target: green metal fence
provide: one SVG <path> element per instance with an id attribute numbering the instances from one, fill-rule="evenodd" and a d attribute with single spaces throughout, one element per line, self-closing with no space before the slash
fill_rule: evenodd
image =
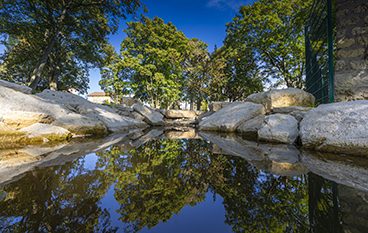
<path id="1" fill-rule="evenodd" d="M 317 104 L 334 102 L 334 42 L 335 22 L 333 13 L 334 11 L 334 0 L 315 0 L 313 4 L 309 18 L 305 30 L 306 56 L 306 90 L 315 96 Z"/>

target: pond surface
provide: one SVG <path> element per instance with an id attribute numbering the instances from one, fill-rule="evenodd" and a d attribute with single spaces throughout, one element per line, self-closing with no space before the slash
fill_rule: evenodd
<path id="1" fill-rule="evenodd" d="M 289 158 L 285 161 L 249 159 L 226 152 L 226 148 L 200 139 L 170 139 L 159 137 L 153 137 L 139 145 L 122 143 L 59 163 L 50 163 L 44 166 L 39 166 L 0 185 L 0 232 L 166 232 L 170 233 L 191 232 L 218 233 L 227 232 L 367 232 L 368 206 L 368 193 L 357 185 L 339 184 L 311 172 L 301 164 Z M 231 149 L 237 150 L 234 145 Z"/>

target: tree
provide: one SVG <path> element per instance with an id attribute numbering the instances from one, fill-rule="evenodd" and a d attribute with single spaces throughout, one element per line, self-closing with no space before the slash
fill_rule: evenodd
<path id="1" fill-rule="evenodd" d="M 196 109 L 200 110 L 202 102 L 207 100 L 209 95 L 208 88 L 209 74 L 208 70 L 210 63 L 210 55 L 207 49 L 207 44 L 197 39 L 191 39 L 188 44 L 188 51 L 186 56 L 185 65 L 185 69 L 184 73 L 185 77 L 184 88 L 184 99 L 190 102 L 191 109 L 193 109 L 194 102 L 196 104 Z"/>
<path id="2" fill-rule="evenodd" d="M 263 78 L 259 75 L 259 70 L 253 57 L 252 50 L 244 45 L 236 45 L 225 42 L 224 46 L 217 50 L 212 54 L 210 70 L 210 78 L 209 86 L 210 100 L 215 101 L 223 101 L 227 100 L 232 101 L 237 101 L 244 100 L 249 95 L 263 90 Z"/>
<path id="3" fill-rule="evenodd" d="M 171 23 L 166 23 L 161 19 L 157 17 L 150 19 L 146 17 L 142 17 L 141 21 L 128 23 L 128 27 L 125 31 L 127 35 L 121 45 L 121 50 L 120 59 L 114 64 L 108 68 L 108 75 L 104 76 L 101 82 L 102 86 L 105 90 L 110 88 L 118 82 L 120 90 L 124 88 L 131 90 L 138 99 L 148 102 L 154 107 L 170 108 L 175 103 L 180 100 L 184 81 L 184 77 L 183 73 L 185 57 L 189 40 Z"/>
<path id="4" fill-rule="evenodd" d="M 243 6 L 239 13 L 227 27 L 227 36 L 226 41 L 231 44 L 244 45 L 253 49 L 253 55 L 257 61 L 257 65 L 261 71 L 263 76 L 276 80 L 275 85 L 285 84 L 289 87 L 303 88 L 303 82 L 305 67 L 304 25 L 312 0 L 281 0 L 277 1 L 269 0 L 260 0 L 251 5 Z"/>
<path id="5" fill-rule="evenodd" d="M 86 73 L 89 67 L 99 67 L 106 53 L 105 49 L 108 43 L 107 36 L 116 31 L 120 18 L 135 11 L 139 6 L 139 0 L 107 0 L 103 1 L 85 0 L 56 1 L 48 0 L 43 1 L 35 0 L 0 0 L 0 36 L 4 38 L 2 42 L 6 47 L 1 70 L 7 72 L 1 76 L 8 76 L 18 81 L 27 80 L 32 88 L 36 89 L 42 81 L 49 83 L 52 88 L 56 89 L 59 81 L 68 86 L 68 81 L 75 78 L 86 81 Z M 27 58 L 25 66 L 19 62 Z M 42 80 L 42 77 L 49 77 L 49 80 Z"/>

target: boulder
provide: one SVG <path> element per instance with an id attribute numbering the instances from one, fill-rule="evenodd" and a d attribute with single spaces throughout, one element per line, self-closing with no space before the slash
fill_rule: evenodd
<path id="1" fill-rule="evenodd" d="M 7 125 L 15 128 L 18 129 L 29 126 L 36 123 L 41 123 L 50 124 L 54 121 L 53 117 L 47 114 L 38 112 L 20 111 L 0 111 L 0 118 L 3 123 Z"/>
<path id="2" fill-rule="evenodd" d="M 260 93 L 256 93 L 251 95 L 246 98 L 245 102 L 251 102 L 260 104 L 264 105 L 267 112 L 271 112 L 275 108 L 295 106 L 310 107 L 314 106 L 315 102 L 315 99 L 313 95 L 302 90 L 294 88 L 289 88 L 285 89 L 273 89 L 269 91 Z"/>
<path id="3" fill-rule="evenodd" d="M 211 115 L 203 119 L 199 124 L 200 130 L 231 132 L 235 132 L 238 126 L 244 122 L 249 120 L 257 116 L 262 115 L 265 113 L 264 107 L 260 104 L 248 103 L 233 103 L 225 107 Z"/>
<path id="4" fill-rule="evenodd" d="M 258 131 L 258 139 L 262 141 L 280 143 L 293 144 L 296 140 L 298 136 L 298 122 L 293 116 L 281 114 L 270 115 L 265 117 L 264 122 L 262 126 Z"/>
<path id="5" fill-rule="evenodd" d="M 229 105 L 233 103 L 231 102 L 213 102 L 209 104 L 209 111 L 212 112 L 216 112 L 220 110 L 224 107 Z"/>
<path id="6" fill-rule="evenodd" d="M 294 106 L 290 106 L 288 107 L 277 107 L 273 108 L 272 113 L 289 114 L 295 112 L 307 112 L 311 110 L 313 108 L 311 107 Z"/>
<path id="7" fill-rule="evenodd" d="M 36 95 L 40 97 L 45 100 L 51 101 L 53 103 L 59 104 L 65 106 L 69 110 L 78 114 L 96 121 L 99 121 L 105 125 L 109 131 L 115 132 L 132 128 L 144 127 L 147 125 L 142 121 L 125 116 L 120 115 L 117 110 L 105 105 L 102 105 L 90 102 L 82 97 L 70 93 L 64 92 L 60 92 L 48 90 L 45 90 L 41 93 Z"/>
<path id="8" fill-rule="evenodd" d="M 273 108 L 272 113 L 288 114 L 296 118 L 298 121 L 299 122 L 303 119 L 306 113 L 312 109 L 311 107 L 309 107 L 293 106 L 289 107 Z"/>
<path id="9" fill-rule="evenodd" d="M 258 130 L 262 127 L 265 117 L 264 115 L 260 115 L 256 117 L 244 122 L 238 127 L 236 131 L 244 136 L 248 138 L 252 138 L 255 140 L 257 140 L 258 136 Z"/>
<path id="10" fill-rule="evenodd" d="M 50 119 L 55 119 L 50 123 L 53 124 L 65 128 L 76 134 L 83 134 L 83 132 L 74 132 L 75 125 L 84 129 L 88 129 L 88 131 L 95 132 L 95 128 L 103 128 L 104 133 L 106 133 L 106 127 L 99 121 L 93 121 L 93 119 L 89 119 L 68 109 L 63 105 L 51 101 L 47 101 L 35 95 L 30 95 L 15 91 L 11 89 L 0 86 L 0 115 L 2 118 L 8 116 L 11 114 L 18 117 L 23 116 L 26 118 L 22 119 L 17 119 L 19 125 L 28 125 L 31 123 L 49 123 Z M 30 122 L 28 116 L 34 115 L 42 117 L 32 118 Z M 69 121 L 73 123 L 72 125 L 68 125 Z"/>
<path id="11" fill-rule="evenodd" d="M 135 111 L 142 115 L 145 118 L 146 122 L 152 125 L 157 126 L 164 125 L 164 116 L 159 112 L 152 109 L 151 108 L 140 103 L 137 103 L 132 106 L 132 107 Z"/>
<path id="12" fill-rule="evenodd" d="M 20 131 L 25 133 L 30 137 L 37 137 L 46 139 L 48 141 L 63 141 L 68 139 L 72 136 L 71 132 L 63 128 L 46 124 L 38 123 L 36 123 L 32 125 L 21 129 Z"/>
<path id="13" fill-rule="evenodd" d="M 17 84 L 3 80 L 0 80 L 0 86 L 6 87 L 12 89 L 16 91 L 21 92 L 25 94 L 32 94 L 32 89 L 29 87 L 22 85 Z"/>
<path id="14" fill-rule="evenodd" d="M 360 155 L 364 156 L 368 156 L 368 100 L 361 100 L 359 101 L 344 102 L 321 105 L 307 113 L 301 123 L 300 130 L 300 135 L 303 147 L 313 149 L 319 151 Z"/>
<path id="15" fill-rule="evenodd" d="M 215 112 L 209 111 L 207 112 L 205 112 L 201 114 L 197 117 L 197 121 L 199 122 L 213 114 Z"/>
<path id="16" fill-rule="evenodd" d="M 197 113 L 195 111 L 185 110 L 167 110 L 164 115 L 165 115 L 166 118 L 171 119 L 178 119 L 182 118 L 191 119 L 195 119 L 197 117 Z"/>

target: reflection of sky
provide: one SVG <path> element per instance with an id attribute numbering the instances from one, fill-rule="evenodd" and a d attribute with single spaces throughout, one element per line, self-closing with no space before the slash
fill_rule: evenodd
<path id="1" fill-rule="evenodd" d="M 216 194 L 208 192 L 204 201 L 196 204 L 195 206 L 186 206 L 180 210 L 179 214 L 175 214 L 166 222 L 162 222 L 151 229 L 145 228 L 139 232 L 146 233 L 153 233 L 157 232 L 164 233 L 187 233 L 191 232 L 212 233 L 221 233 L 232 232 L 230 226 L 225 224 L 225 210 L 222 203 L 223 201 L 222 197 Z M 114 185 L 112 185 L 102 200 L 100 205 L 102 209 L 107 209 L 110 215 L 111 226 L 119 228 L 118 232 L 122 232 L 126 224 L 119 220 L 120 214 L 117 212 L 120 206 L 114 197 Z"/>

